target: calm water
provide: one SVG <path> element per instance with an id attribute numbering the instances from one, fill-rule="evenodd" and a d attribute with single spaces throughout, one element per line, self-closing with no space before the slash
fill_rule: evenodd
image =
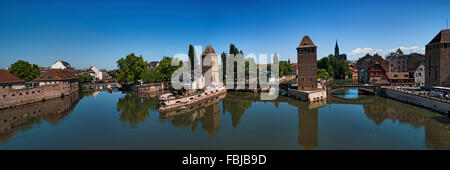
<path id="1" fill-rule="evenodd" d="M 448 118 L 428 110 L 381 97 L 358 94 L 358 90 L 350 89 L 331 95 L 326 102 L 309 104 L 281 96 L 275 101 L 260 101 L 257 94 L 244 92 L 236 93 L 228 92 L 225 96 L 187 108 L 171 112 L 158 113 L 157 98 L 150 96 L 140 96 L 136 94 L 116 92 L 110 93 L 106 92 L 84 93 L 67 96 L 63 99 L 50 100 L 43 103 L 37 103 L 7 110 L 0 110 L 0 149 L 450 149 L 450 132 Z"/>

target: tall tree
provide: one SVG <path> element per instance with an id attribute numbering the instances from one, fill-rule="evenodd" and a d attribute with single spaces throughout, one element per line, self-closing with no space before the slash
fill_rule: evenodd
<path id="1" fill-rule="evenodd" d="M 14 63 L 10 66 L 10 70 L 9 72 L 18 78 L 19 78 L 26 81 L 30 81 L 36 78 L 40 73 L 40 67 L 35 64 L 30 64 L 29 62 L 21 60 L 18 60 L 18 61 Z"/>
<path id="2" fill-rule="evenodd" d="M 221 59 L 222 69 L 221 67 L 222 79 L 225 83 L 226 81 L 226 65 L 227 65 L 226 61 L 226 57 L 227 57 L 225 52 L 222 52 L 221 55 Z"/>
<path id="3" fill-rule="evenodd" d="M 189 59 L 191 66 L 190 65 L 191 69 L 191 74 L 194 75 L 194 71 L 195 65 L 199 64 L 197 63 L 197 59 L 195 55 L 196 54 L 195 49 L 192 45 L 189 45 L 189 49 L 188 53 Z"/>
<path id="4" fill-rule="evenodd" d="M 142 56 L 137 56 L 133 53 L 130 54 L 125 57 L 127 58 L 122 58 L 120 59 L 116 62 L 119 69 L 116 78 L 119 82 L 137 82 L 142 79 L 142 74 L 147 71 L 148 71 L 147 62 L 145 61 L 144 60 Z"/>

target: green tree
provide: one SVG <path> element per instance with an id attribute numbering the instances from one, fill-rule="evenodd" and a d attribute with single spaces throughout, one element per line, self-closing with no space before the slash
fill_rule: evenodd
<path id="1" fill-rule="evenodd" d="M 222 52 L 221 54 L 221 58 L 222 70 L 221 68 L 222 79 L 225 83 L 226 81 L 226 57 L 227 57 L 225 52 Z"/>
<path id="2" fill-rule="evenodd" d="M 30 64 L 29 62 L 21 60 L 18 60 L 18 61 L 14 63 L 10 66 L 10 70 L 9 73 L 10 73 L 18 78 L 19 78 L 26 81 L 30 81 L 34 79 L 39 76 L 40 72 L 40 67 L 35 64 Z"/>
<path id="3" fill-rule="evenodd" d="M 332 55 L 331 54 L 327 57 L 324 57 L 318 61 L 318 69 L 325 69 L 329 74 L 329 76 L 333 76 L 336 79 L 341 79 L 345 78 L 345 75 L 349 75 L 351 71 L 349 70 L 349 66 L 348 62 L 343 59 L 339 58 L 338 56 Z"/>
<path id="4" fill-rule="evenodd" d="M 293 71 L 292 67 L 290 63 L 290 61 L 280 61 L 279 64 L 279 76 L 281 77 L 286 75 L 290 75 Z"/>
<path id="5" fill-rule="evenodd" d="M 108 71 L 108 74 L 111 78 L 116 79 L 117 77 L 117 73 L 120 71 L 116 69 L 114 70 L 112 70 Z"/>
<path id="6" fill-rule="evenodd" d="M 77 75 L 78 81 L 78 82 L 82 84 L 87 83 L 92 83 L 94 79 L 88 72 L 85 72 Z"/>
<path id="7" fill-rule="evenodd" d="M 157 70 L 151 71 L 153 70 L 149 70 L 145 72 L 144 72 L 142 76 L 143 81 L 147 83 L 163 82 L 163 78 L 161 74 L 161 72 L 160 74 Z"/>
<path id="8" fill-rule="evenodd" d="M 145 61 L 144 60 L 142 56 L 137 56 L 133 53 L 130 54 L 125 57 L 127 58 L 122 58 L 116 62 L 119 69 L 118 74 L 117 72 L 116 79 L 120 82 L 137 82 L 143 78 L 141 77 L 144 72 L 148 71 L 147 62 Z"/>
<path id="9" fill-rule="evenodd" d="M 250 66 L 252 67 L 256 67 L 256 60 L 255 62 L 254 58 L 246 58 L 245 61 L 245 78 L 248 79 L 249 79 L 250 74 L 257 76 L 257 70 L 251 69 L 253 70 L 250 70 Z"/>
<path id="10" fill-rule="evenodd" d="M 324 57 L 319 60 L 317 65 L 318 69 L 325 69 L 326 71 L 329 75 L 330 76 L 334 77 L 334 73 L 333 68 L 330 61 L 330 56 L 326 57 Z"/>
<path id="11" fill-rule="evenodd" d="M 324 80 L 328 80 L 329 78 L 329 73 L 324 69 L 318 69 L 318 77 Z"/>
<path id="12" fill-rule="evenodd" d="M 165 81 L 170 81 L 172 77 L 172 75 L 178 68 L 182 67 L 183 63 L 180 60 L 178 66 L 172 66 L 172 60 L 177 60 L 174 62 L 178 61 L 178 59 L 174 59 L 170 57 L 164 57 L 163 60 L 161 60 L 159 65 L 156 67 L 156 71 L 160 74 L 160 80 Z"/>
<path id="13" fill-rule="evenodd" d="M 191 74 L 194 75 L 194 71 L 195 65 L 199 64 L 198 63 L 197 59 L 195 55 L 196 54 L 195 49 L 192 45 L 189 45 L 189 49 L 188 53 L 189 59 L 191 66 L 190 65 L 191 69 Z"/>

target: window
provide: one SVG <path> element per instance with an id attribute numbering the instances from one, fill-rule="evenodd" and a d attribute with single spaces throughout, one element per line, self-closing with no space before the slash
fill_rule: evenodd
<path id="1" fill-rule="evenodd" d="M 394 77 L 398 77 L 397 73 L 396 75 L 395 73 Z"/>
<path id="2" fill-rule="evenodd" d="M 3 98 L 7 97 L 5 96 L 7 95 L 3 95 Z"/>
<path id="3" fill-rule="evenodd" d="M 435 80 L 439 79 L 438 78 L 437 75 L 437 71 L 435 69 Z"/>
<path id="4" fill-rule="evenodd" d="M 12 96 L 15 96 L 15 94 L 12 94 Z"/>

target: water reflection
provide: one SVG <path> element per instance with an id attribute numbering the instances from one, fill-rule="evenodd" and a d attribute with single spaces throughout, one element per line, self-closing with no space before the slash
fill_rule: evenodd
<path id="1" fill-rule="evenodd" d="M 411 105 L 396 101 L 376 96 L 366 95 L 356 95 L 356 98 L 353 96 L 349 98 L 343 97 L 340 95 L 331 95 L 328 99 L 329 103 L 346 104 L 359 104 L 363 106 L 365 115 L 379 127 L 384 121 L 389 121 L 411 125 L 416 128 L 421 128 L 422 126 L 425 130 L 425 138 L 427 142 L 427 146 L 434 149 L 450 149 L 450 140 L 449 119 L 442 115 Z M 445 121 L 438 121 L 435 119 L 443 120 Z M 352 99 L 358 99 L 356 100 L 350 100 Z"/>
<path id="2" fill-rule="evenodd" d="M 189 107 L 185 107 L 177 109 L 173 109 L 165 111 L 160 113 L 160 121 L 170 121 L 171 124 L 176 127 L 180 127 L 189 128 L 193 131 L 197 128 L 199 122 L 202 124 L 202 128 L 211 138 L 215 138 L 216 135 L 220 127 L 220 101 L 226 97 L 226 92 L 225 94 L 209 99 L 200 103 L 197 103 Z"/>
<path id="3" fill-rule="evenodd" d="M 156 94 L 145 94 L 131 93 L 127 93 L 126 95 L 118 100 L 116 108 L 120 113 L 120 115 L 119 119 L 123 122 L 131 127 L 136 128 L 138 124 L 144 122 L 147 117 L 150 116 L 150 110 L 152 110 L 156 111 L 158 106 L 158 100 L 156 96 Z"/>
<path id="4" fill-rule="evenodd" d="M 43 103 L 37 103 L 0 111 L 0 148 L 13 149 L 19 148 L 54 149 L 119 149 L 123 148 L 142 149 L 305 149 L 450 149 L 450 120 L 446 117 L 425 109 L 392 100 L 371 95 L 362 95 L 350 90 L 351 96 L 343 95 L 329 95 L 326 101 L 311 103 L 303 102 L 283 96 L 273 101 L 261 101 L 258 93 L 246 92 L 229 92 L 218 97 L 187 107 L 162 112 L 158 111 L 157 94 L 119 93 L 95 92 L 75 94 L 61 99 L 49 100 Z M 46 121 L 51 126 L 39 127 L 34 125 L 47 125 Z M 93 95 L 98 96 L 84 98 Z M 117 136 L 123 136 L 118 140 Z"/>
<path id="5" fill-rule="evenodd" d="M 69 114 L 73 111 L 79 100 L 80 94 L 78 93 L 73 93 L 73 94 L 66 96 L 63 98 L 58 98 L 50 100 L 43 102 L 39 102 L 12 108 L 4 110 L 0 110 L 0 142 L 6 142 L 19 131 L 26 131 L 31 129 L 35 123 L 37 124 L 44 120 L 54 125 L 58 123 L 62 120 Z"/>

